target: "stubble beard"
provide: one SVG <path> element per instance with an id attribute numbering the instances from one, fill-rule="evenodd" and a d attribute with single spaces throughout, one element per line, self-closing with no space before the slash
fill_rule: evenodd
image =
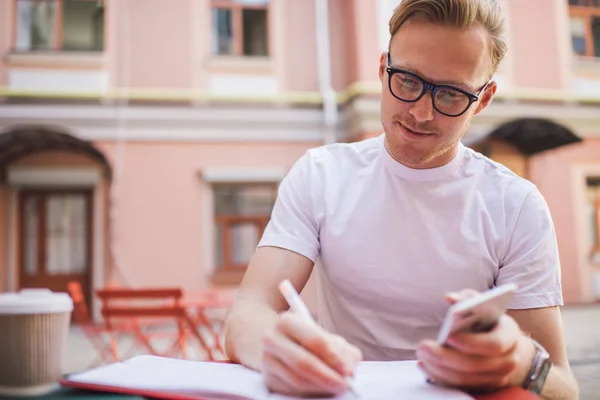
<path id="1" fill-rule="evenodd" d="M 430 145 L 426 143 L 413 142 L 405 139 L 399 131 L 398 120 L 394 119 L 391 126 L 391 133 L 389 128 L 382 124 L 386 139 L 385 142 L 387 151 L 394 160 L 409 167 L 416 168 L 422 168 L 449 151 L 459 143 L 466 131 L 466 129 L 453 141 L 437 144 Z"/>

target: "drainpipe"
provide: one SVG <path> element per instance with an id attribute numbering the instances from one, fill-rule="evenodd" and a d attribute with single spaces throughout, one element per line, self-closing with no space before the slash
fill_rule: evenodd
<path id="1" fill-rule="evenodd" d="M 323 137 L 324 144 L 329 144 L 337 142 L 337 124 L 338 120 L 337 97 L 337 92 L 332 88 L 331 77 L 330 46 L 328 0 L 315 0 L 316 24 L 316 34 L 317 56 L 318 76 L 319 88 L 323 101 L 323 110 L 325 127 Z"/>

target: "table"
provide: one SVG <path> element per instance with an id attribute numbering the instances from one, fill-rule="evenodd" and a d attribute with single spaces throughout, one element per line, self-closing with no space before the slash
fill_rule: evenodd
<path id="1" fill-rule="evenodd" d="M 47 400 L 147 400 L 147 398 L 136 396 L 98 392 L 85 391 L 62 387 L 59 391 L 45 396 L 33 397 L 25 398 L 30 400 L 34 399 Z M 477 400 L 537 400 L 539 398 L 530 393 L 520 389 L 512 388 L 490 395 L 477 397 Z M 0 395 L 0 399 L 3 399 Z"/>

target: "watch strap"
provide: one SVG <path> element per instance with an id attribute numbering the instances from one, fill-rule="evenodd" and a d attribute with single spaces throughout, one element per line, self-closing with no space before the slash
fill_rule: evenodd
<path id="1" fill-rule="evenodd" d="M 540 394 L 541 391 L 549 371 L 549 367 L 551 362 L 550 357 L 546 350 L 537 342 L 535 340 L 531 339 L 536 349 L 536 353 L 533 360 L 525 380 L 522 387 L 536 394 Z"/>

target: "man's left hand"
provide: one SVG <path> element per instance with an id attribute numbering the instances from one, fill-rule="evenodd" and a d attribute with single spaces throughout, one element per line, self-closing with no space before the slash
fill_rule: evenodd
<path id="1" fill-rule="evenodd" d="M 434 341 L 425 340 L 420 343 L 417 351 L 418 365 L 436 384 L 455 387 L 465 390 L 493 390 L 511 386 L 522 386 L 535 354 L 535 349 L 529 338 L 523 333 L 514 319 L 504 314 L 491 331 L 482 333 L 455 333 L 448 338 L 446 346 L 440 345 Z M 452 303 L 458 299 L 470 296 L 469 292 L 463 292 L 457 296 L 449 296 L 448 301 Z"/>

